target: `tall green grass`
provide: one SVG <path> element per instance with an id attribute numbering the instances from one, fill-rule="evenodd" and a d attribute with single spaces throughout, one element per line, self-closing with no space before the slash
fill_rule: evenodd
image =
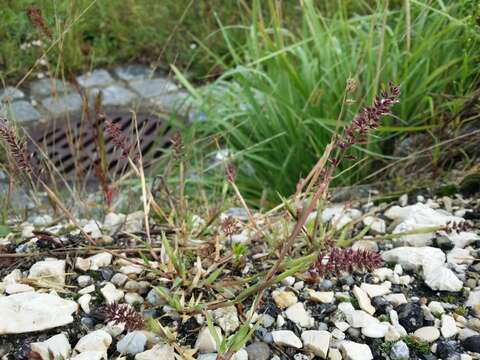
<path id="1" fill-rule="evenodd" d="M 322 153 L 335 130 L 343 102 L 346 81 L 350 78 L 357 80 L 358 90 L 350 96 L 356 102 L 346 107 L 345 116 L 340 119 L 340 126 L 348 122 L 361 106 L 367 104 L 389 79 L 402 85 L 401 103 L 394 108 L 395 116 L 382 125 L 366 146 L 357 148 L 359 160 L 364 154 L 384 162 L 392 158 L 392 144 L 400 135 L 415 131 L 432 130 L 442 125 L 441 120 L 446 113 L 455 113 L 478 84 L 480 50 L 478 36 L 464 21 L 461 4 L 455 1 L 433 2 L 406 0 L 396 7 L 389 7 L 385 1 L 377 2 L 378 6 L 372 10 L 365 1 L 361 15 L 353 13 L 348 8 L 340 6 L 331 14 L 319 10 L 312 0 L 298 2 L 302 15 L 297 27 L 288 26 L 276 1 L 253 1 L 250 24 L 244 24 L 247 41 L 239 45 L 230 34 L 230 27 L 222 26 L 221 31 L 234 63 L 232 69 L 224 73 L 202 98 L 208 120 L 199 124 L 202 131 L 221 135 L 226 147 L 232 151 L 239 169 L 237 180 L 245 194 L 254 202 L 263 196 L 274 202 L 278 202 L 278 194 L 287 195 L 292 193 L 299 178 L 305 175 Z M 372 161 L 357 161 L 355 169 L 340 175 L 336 183 L 348 183 L 363 177 L 371 168 Z M 272 19 L 267 24 L 265 18 Z"/>

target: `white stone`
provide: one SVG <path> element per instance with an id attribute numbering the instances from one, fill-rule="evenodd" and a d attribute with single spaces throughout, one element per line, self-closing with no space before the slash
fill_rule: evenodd
<path id="1" fill-rule="evenodd" d="M 91 293 L 95 291 L 95 285 L 91 284 L 93 285 L 86 286 L 88 287 L 83 288 L 80 290 L 78 292 L 79 295 L 82 295 Z"/>
<path id="2" fill-rule="evenodd" d="M 88 314 L 90 313 L 90 302 L 92 298 L 93 297 L 89 294 L 85 294 L 81 296 L 77 301 L 84 312 Z"/>
<path id="3" fill-rule="evenodd" d="M 80 275 L 79 277 L 78 275 L 77 281 L 78 285 L 83 288 L 91 284 L 93 279 L 92 280 L 91 276 L 85 275 Z"/>
<path id="4" fill-rule="evenodd" d="M 290 306 L 285 312 L 288 319 L 295 323 L 304 328 L 310 328 L 314 326 L 314 318 L 309 315 L 305 308 L 303 303 L 299 302 Z"/>
<path id="5" fill-rule="evenodd" d="M 363 220 L 363 222 L 366 226 L 370 226 L 370 230 L 371 230 L 375 233 L 380 234 L 384 234 L 386 231 L 386 225 L 385 220 L 376 217 L 370 216 L 366 216 Z"/>
<path id="6" fill-rule="evenodd" d="M 103 329 L 105 331 L 113 337 L 111 338 L 115 338 L 124 332 L 126 326 L 124 322 L 120 322 L 118 323 L 114 321 L 109 321 Z"/>
<path id="7" fill-rule="evenodd" d="M 232 360 L 248 360 L 248 354 L 246 350 L 245 349 L 241 349 L 235 353 L 232 357 Z"/>
<path id="8" fill-rule="evenodd" d="M 402 293 L 398 293 L 394 294 L 390 294 L 385 296 L 385 299 L 389 302 L 395 307 L 399 306 L 399 305 L 407 303 L 407 300 L 404 294 Z"/>
<path id="9" fill-rule="evenodd" d="M 451 316 L 444 314 L 442 317 L 441 333 L 443 337 L 448 338 L 452 337 L 458 334 L 458 329 L 456 325 L 455 319 Z"/>
<path id="10" fill-rule="evenodd" d="M 79 353 L 88 352 L 97 352 L 104 355 L 102 355 L 104 359 L 107 359 L 107 351 L 110 346 L 112 342 L 112 338 L 110 334 L 103 330 L 96 330 L 86 335 L 79 340 L 73 350 Z"/>
<path id="11" fill-rule="evenodd" d="M 84 272 L 89 270 L 91 265 L 90 260 L 91 259 L 86 259 L 78 257 L 77 256 L 75 263 L 75 268 Z"/>
<path id="12" fill-rule="evenodd" d="M 325 292 L 313 291 L 315 290 L 308 289 L 307 291 L 308 299 L 311 301 L 318 303 L 330 303 L 334 302 L 334 293 L 333 291 Z"/>
<path id="13" fill-rule="evenodd" d="M 425 326 L 427 327 L 422 327 L 418 329 L 414 332 L 414 336 L 420 339 L 421 340 L 431 343 L 438 339 L 440 336 L 440 332 L 436 327 L 432 326 Z"/>
<path id="14" fill-rule="evenodd" d="M 106 267 L 110 265 L 112 260 L 112 254 L 106 252 L 102 252 L 94 255 L 88 258 L 90 261 L 90 270 L 98 270 L 99 268 Z"/>
<path id="15" fill-rule="evenodd" d="M 34 237 L 33 230 L 34 232 L 35 228 L 33 225 L 27 223 L 27 224 L 21 226 L 22 231 L 21 235 L 23 239 L 26 239 Z"/>
<path id="16" fill-rule="evenodd" d="M 347 319 L 350 315 L 351 317 L 355 311 L 356 311 L 352 304 L 349 302 L 342 302 L 338 304 L 338 310 L 340 310 L 346 317 Z"/>
<path id="17" fill-rule="evenodd" d="M 386 334 L 385 335 L 385 341 L 396 341 L 400 339 L 401 337 L 401 335 L 399 331 L 392 325 L 390 325 Z"/>
<path id="18" fill-rule="evenodd" d="M 441 265 L 445 263 L 446 257 L 444 253 L 440 249 L 432 247 L 399 247 L 382 253 L 382 258 L 387 262 L 392 262 L 401 264 L 404 269 L 417 271 L 423 266 L 427 264 L 431 266 L 434 265 Z"/>
<path id="19" fill-rule="evenodd" d="M 377 277 L 380 281 L 384 281 L 391 278 L 393 275 L 393 270 L 389 269 L 390 268 L 382 267 L 384 268 L 379 268 L 374 270 L 373 272 L 373 276 Z"/>
<path id="20" fill-rule="evenodd" d="M 397 332 L 402 336 L 408 335 L 405 329 L 401 324 L 400 326 L 398 314 L 395 310 L 391 309 L 389 313 L 390 319 L 391 322 Z"/>
<path id="21" fill-rule="evenodd" d="M 127 275 L 120 273 L 115 273 L 110 280 L 111 283 L 118 287 L 122 287 L 128 280 L 129 279 Z"/>
<path id="22" fill-rule="evenodd" d="M 402 222 L 394 229 L 393 233 L 399 233 L 418 230 L 430 227 L 444 226 L 448 223 L 460 223 L 464 221 L 462 217 L 453 216 L 449 213 L 445 211 L 432 209 L 428 205 L 417 203 L 417 204 L 399 209 L 395 209 L 396 213 L 393 219 Z M 479 239 L 478 235 L 472 232 L 462 232 L 458 233 L 454 232 L 448 233 L 440 230 L 439 234 L 448 238 L 458 247 L 462 248 Z M 400 241 L 415 246 L 425 246 L 430 244 L 436 232 L 422 233 L 405 235 L 400 237 Z M 393 207 L 384 214 L 388 217 L 392 217 Z"/>
<path id="23" fill-rule="evenodd" d="M 457 278 L 455 274 L 449 269 L 443 266 L 424 266 L 423 274 L 425 283 L 433 290 L 446 291 L 456 292 L 460 291 L 463 287 L 463 282 Z"/>
<path id="24" fill-rule="evenodd" d="M 282 285 L 287 286 L 292 286 L 295 282 L 295 278 L 293 276 L 289 276 L 287 277 L 281 281 Z"/>
<path id="25" fill-rule="evenodd" d="M 379 321 L 374 317 L 362 310 L 355 310 L 349 317 L 347 314 L 347 320 L 353 328 L 362 328 L 372 323 L 378 323 Z"/>
<path id="26" fill-rule="evenodd" d="M 443 307 L 440 302 L 436 301 L 431 301 L 428 306 L 428 308 L 431 312 L 432 314 L 436 315 L 440 315 L 445 313 L 445 309 Z"/>
<path id="27" fill-rule="evenodd" d="M 366 292 L 359 287 L 355 285 L 353 289 L 353 293 L 358 302 L 360 308 L 369 314 L 372 315 L 375 313 L 376 309 L 372 305 L 370 300 Z"/>
<path id="28" fill-rule="evenodd" d="M 175 360 L 175 356 L 173 347 L 169 345 L 165 344 L 157 344 L 151 349 L 144 352 L 140 353 L 135 356 L 135 360 Z"/>
<path id="29" fill-rule="evenodd" d="M 293 286 L 294 290 L 299 291 L 301 291 L 304 287 L 305 284 L 304 281 L 300 281 L 296 282 Z"/>
<path id="30" fill-rule="evenodd" d="M 5 292 L 10 295 L 18 293 L 29 292 L 31 292 L 35 290 L 34 288 L 25 284 L 15 283 L 13 284 L 7 285 L 5 288 Z"/>
<path id="31" fill-rule="evenodd" d="M 64 285 L 65 283 L 65 260 L 47 259 L 46 260 L 37 262 L 30 267 L 28 278 L 35 280 L 41 284 Z"/>
<path id="32" fill-rule="evenodd" d="M 121 267 L 120 266 L 119 272 L 126 275 L 137 275 L 143 272 L 144 268 L 144 267 L 140 265 L 130 264 L 129 265 L 125 265 Z"/>
<path id="33" fill-rule="evenodd" d="M 313 330 L 309 330 L 303 332 L 301 336 L 302 341 L 305 349 L 306 350 L 311 352 L 322 359 L 326 359 L 330 343 L 331 335 L 328 331 Z"/>
<path id="34" fill-rule="evenodd" d="M 208 327 L 204 327 L 200 332 L 197 338 L 194 348 L 198 349 L 199 353 L 210 353 L 218 351 L 215 341 L 210 332 Z M 214 327 L 220 340 L 222 339 L 222 335 L 220 327 Z"/>
<path id="35" fill-rule="evenodd" d="M 322 222 L 326 222 L 330 221 L 334 226 L 338 230 L 339 230 L 354 220 L 361 216 L 361 212 L 356 209 L 347 209 L 343 206 L 335 206 L 337 207 L 327 208 L 322 212 L 321 218 Z"/>
<path id="36" fill-rule="evenodd" d="M 324 209 L 322 213 L 320 218 L 323 223 L 330 221 L 334 216 L 338 216 L 343 214 L 344 210 L 344 206 L 337 206 L 333 207 L 328 207 Z"/>
<path id="37" fill-rule="evenodd" d="M 393 273 L 393 275 L 390 280 L 392 280 L 390 281 L 394 284 L 399 284 L 400 282 L 400 278 L 398 274 Z"/>
<path id="38" fill-rule="evenodd" d="M 462 248 L 463 248 L 469 245 L 478 240 L 480 240 L 480 238 L 476 233 L 472 232 L 468 232 L 462 231 L 458 233 L 454 231 L 448 233 L 440 230 L 439 234 L 447 237 L 453 243 L 455 247 Z"/>
<path id="39" fill-rule="evenodd" d="M 402 275 L 403 273 L 403 269 L 401 265 L 402 264 L 396 264 L 394 268 L 394 272 L 395 274 Z"/>
<path id="40" fill-rule="evenodd" d="M 145 216 L 143 211 L 137 211 L 127 215 L 125 222 L 124 231 L 128 233 L 133 233 L 142 231 L 144 222 L 145 220 Z"/>
<path id="41" fill-rule="evenodd" d="M 98 239 L 102 237 L 103 235 L 98 223 L 94 220 L 93 219 L 89 221 L 83 227 L 83 231 L 90 235 L 93 239 Z"/>
<path id="42" fill-rule="evenodd" d="M 463 328 L 465 329 L 460 329 L 459 332 L 458 338 L 461 342 L 462 341 L 468 338 L 468 337 L 480 335 L 478 332 L 473 330 L 469 328 Z"/>
<path id="43" fill-rule="evenodd" d="M 197 358 L 197 360 L 216 360 L 217 358 L 217 353 L 210 353 L 208 354 L 199 354 Z"/>
<path id="44" fill-rule="evenodd" d="M 478 304 L 480 304 L 480 289 L 478 288 L 474 289 L 476 290 L 471 291 L 468 298 L 466 303 L 464 304 L 467 306 L 472 307 Z"/>
<path id="45" fill-rule="evenodd" d="M 296 303 L 297 303 L 298 299 L 296 295 L 293 292 L 289 291 L 280 290 L 276 290 L 272 292 L 272 297 L 277 306 L 281 309 L 287 308 L 288 307 Z"/>
<path id="46" fill-rule="evenodd" d="M 233 306 L 228 306 L 230 307 L 225 307 L 217 309 L 213 311 L 213 317 L 216 322 L 225 333 L 230 333 L 236 330 L 240 325 L 236 308 Z"/>
<path id="47" fill-rule="evenodd" d="M 328 360 L 342 360 L 342 356 L 339 350 L 337 349 L 335 349 L 331 348 L 328 354 Z"/>
<path id="48" fill-rule="evenodd" d="M 40 356 L 42 360 L 66 359 L 70 356 L 71 350 L 71 346 L 67 338 L 64 334 L 59 334 L 52 337 L 45 341 L 32 343 L 30 345 L 32 351 L 36 353 Z"/>
<path id="49" fill-rule="evenodd" d="M 398 284 L 405 286 L 408 285 L 413 282 L 413 278 L 409 275 L 405 275 L 403 276 L 399 276 L 398 279 Z"/>
<path id="50" fill-rule="evenodd" d="M 336 321 L 334 324 L 340 331 L 345 332 L 350 326 L 351 325 L 344 321 Z"/>
<path id="51" fill-rule="evenodd" d="M 331 333 L 333 338 L 336 339 L 340 340 L 344 340 L 346 336 L 344 332 L 339 329 L 335 328 L 336 329 L 333 329 Z"/>
<path id="52" fill-rule="evenodd" d="M 249 233 L 248 229 L 244 229 L 241 233 L 237 234 L 234 234 L 231 236 L 231 240 L 233 244 L 246 244 L 250 242 L 250 231 Z"/>
<path id="53" fill-rule="evenodd" d="M 275 344 L 281 346 L 285 346 L 299 349 L 303 346 L 302 342 L 292 331 L 288 330 L 275 330 L 277 331 L 272 331 L 272 337 Z"/>
<path id="54" fill-rule="evenodd" d="M 261 322 L 262 326 L 266 328 L 270 328 L 275 323 L 275 319 L 271 316 L 268 314 L 265 314 L 261 315 Z"/>
<path id="55" fill-rule="evenodd" d="M 133 331 L 124 336 L 117 344 L 116 348 L 119 353 L 124 355 L 128 354 L 135 355 L 144 351 L 147 342 L 147 338 L 145 334 L 141 331 Z"/>
<path id="56" fill-rule="evenodd" d="M 395 205 L 386 210 L 384 214 L 386 217 L 392 220 L 400 221 L 405 220 L 408 216 L 410 212 L 410 211 L 409 207 L 403 207 Z"/>
<path id="57" fill-rule="evenodd" d="M 74 321 L 71 314 L 78 310 L 78 305 L 74 301 L 62 299 L 58 295 L 32 292 L 25 292 L 7 296 L 0 297 L 0 309 L 1 313 L 0 320 L 0 335 L 9 334 L 16 334 L 37 331 L 41 331 L 57 327 L 66 325 Z"/>
<path id="58" fill-rule="evenodd" d="M 377 242 L 373 240 L 369 240 L 363 239 L 364 240 L 359 240 L 354 242 L 352 246 L 352 249 L 355 250 L 368 250 L 376 252 L 378 251 L 378 246 Z"/>
<path id="59" fill-rule="evenodd" d="M 126 216 L 124 214 L 108 213 L 105 217 L 102 228 L 108 231 L 109 234 L 111 235 L 115 233 L 120 230 L 125 221 Z"/>
<path id="60" fill-rule="evenodd" d="M 124 297 L 127 304 L 132 305 L 137 303 L 139 304 L 143 304 L 144 300 L 143 297 L 138 294 L 139 293 L 127 292 Z"/>
<path id="61" fill-rule="evenodd" d="M 379 323 L 371 322 L 373 323 L 367 325 L 367 326 L 363 327 L 361 331 L 364 336 L 371 338 L 384 338 L 387 333 L 389 329 L 389 327 L 387 323 Z"/>
<path id="62" fill-rule="evenodd" d="M 45 215 L 38 215 L 35 217 L 34 217 L 32 221 L 33 225 L 42 227 L 43 226 L 47 226 L 53 222 L 53 220 L 51 216 L 47 214 L 43 214 Z"/>
<path id="63" fill-rule="evenodd" d="M 351 341 L 342 341 L 340 345 L 340 349 L 342 352 L 346 360 L 369 360 L 373 359 L 373 356 L 371 350 L 368 345 L 356 343 Z"/>
<path id="64" fill-rule="evenodd" d="M 458 265 L 471 265 L 475 259 L 474 257 L 470 255 L 470 249 L 454 248 L 447 255 L 447 262 L 451 264 Z"/>
<path id="65" fill-rule="evenodd" d="M 453 314 L 453 316 L 455 319 L 457 326 L 464 328 L 466 326 L 467 326 L 468 321 L 467 320 L 465 317 L 457 314 Z"/>
<path id="66" fill-rule="evenodd" d="M 403 207 L 395 206 L 388 209 L 384 214 L 387 217 L 392 220 L 403 221 L 407 219 L 413 215 L 411 214 L 420 214 L 424 216 L 428 219 L 430 215 L 434 217 L 437 215 L 437 212 L 432 212 L 430 207 L 424 204 L 417 203 L 413 205 Z M 439 212 L 441 216 L 445 216 L 445 213 Z"/>
<path id="67" fill-rule="evenodd" d="M 116 302 L 119 302 L 124 296 L 124 292 L 121 290 L 116 289 L 114 285 L 110 283 L 107 283 L 100 291 L 101 293 L 104 297 L 108 305 Z"/>
<path id="68" fill-rule="evenodd" d="M 69 359 L 72 360 L 98 360 L 107 359 L 105 356 L 104 352 L 98 351 L 86 351 L 71 358 Z"/>
<path id="69" fill-rule="evenodd" d="M 364 283 L 362 283 L 360 287 L 363 291 L 367 293 L 370 298 L 372 298 L 378 296 L 382 296 L 390 293 L 391 284 L 390 282 L 386 282 L 380 285 L 379 285 Z"/>
<path id="70" fill-rule="evenodd" d="M 4 277 L 3 281 L 2 281 L 4 285 L 14 284 L 22 280 L 22 272 L 18 269 L 16 269 Z"/>
<path id="71" fill-rule="evenodd" d="M 135 291 L 139 292 L 150 287 L 150 283 L 142 281 L 143 282 L 139 282 L 134 280 L 130 280 L 124 285 L 124 289 L 128 291 Z"/>

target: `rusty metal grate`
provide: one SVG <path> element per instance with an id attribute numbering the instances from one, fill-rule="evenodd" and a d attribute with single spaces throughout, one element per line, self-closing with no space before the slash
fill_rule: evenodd
<path id="1" fill-rule="evenodd" d="M 83 177 L 87 180 L 95 179 L 95 164 L 98 160 L 97 147 L 95 139 L 95 133 L 91 123 L 79 115 L 61 123 L 53 121 L 46 126 L 32 129 L 28 131 L 32 140 L 29 145 L 31 151 L 34 155 L 33 160 L 34 166 L 42 168 L 43 157 L 38 155 L 38 145 L 48 157 L 50 164 L 54 165 L 68 180 L 77 177 Z M 161 154 L 163 149 L 169 146 L 171 137 L 174 130 L 166 121 L 154 115 L 143 113 L 137 113 L 136 118 L 142 154 L 146 160 L 156 158 Z M 115 147 L 104 128 L 105 124 L 101 123 L 101 130 L 104 135 L 106 157 L 109 175 L 118 176 L 124 173 L 128 166 L 128 160 L 122 157 L 122 152 Z M 122 132 L 135 144 L 136 138 L 135 123 L 130 112 L 112 111 L 106 111 L 107 118 L 120 125 Z"/>

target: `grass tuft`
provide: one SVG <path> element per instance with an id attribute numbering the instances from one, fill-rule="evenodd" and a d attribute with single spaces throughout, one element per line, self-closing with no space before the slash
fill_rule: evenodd
<path id="1" fill-rule="evenodd" d="M 476 87 L 479 75 L 479 56 L 478 35 L 467 23 L 462 5 L 456 2 L 426 5 L 420 2 L 412 2 L 409 14 L 399 7 L 380 5 L 368 12 L 350 14 L 347 7 L 339 7 L 331 13 L 320 11 L 311 0 L 301 1 L 301 23 L 296 26 L 292 25 L 273 1 L 254 1 L 251 10 L 251 22 L 244 26 L 246 42 L 239 44 L 228 26 L 221 24 L 221 32 L 235 66 L 223 74 L 203 97 L 207 120 L 199 125 L 203 131 L 220 135 L 238 163 L 237 183 L 248 200 L 258 202 L 262 196 L 274 203 L 278 203 L 278 193 L 285 196 L 294 192 L 298 177 L 306 176 L 310 168 L 323 153 L 333 133 L 347 124 L 354 115 L 369 102 L 389 78 L 402 85 L 403 94 L 395 111 L 397 116 L 384 123 L 369 139 L 367 147 L 356 146 L 355 157 L 372 157 L 371 161 L 344 164 L 341 171 L 353 167 L 352 171 L 342 173 L 336 184 L 353 183 L 372 169 L 372 164 L 380 165 L 392 158 L 397 138 L 409 133 L 436 129 L 444 125 L 445 114 L 456 113 Z M 344 100 L 345 84 L 350 78 L 360 86 Z M 218 63 L 226 66 L 223 58 L 216 56 Z M 343 121 L 337 114 L 345 114 Z M 216 101 L 221 93 L 222 101 Z"/>

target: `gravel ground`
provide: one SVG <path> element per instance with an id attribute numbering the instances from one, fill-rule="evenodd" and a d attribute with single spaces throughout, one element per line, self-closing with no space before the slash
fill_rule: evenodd
<path id="1" fill-rule="evenodd" d="M 333 205 L 319 214 L 321 221 L 340 228 L 350 223 L 357 234 L 366 229 L 365 236 L 351 245 L 355 250 L 366 249 L 379 253 L 384 261 L 381 267 L 369 272 L 345 273 L 317 278 L 306 273 L 294 274 L 268 290 L 256 314 L 257 327 L 251 339 L 232 357 L 237 360 L 302 359 L 462 359 L 480 358 L 480 293 L 478 256 L 480 249 L 480 200 L 474 197 L 466 199 L 461 196 L 430 198 L 404 195 L 395 203 L 377 205 L 367 201 Z M 204 359 L 216 359 L 218 350 L 204 314 L 187 315 L 178 313 L 154 287 L 161 287 L 173 292 L 174 284 L 165 274 L 165 247 L 159 259 L 146 263 L 132 249 L 143 244 L 143 212 L 127 215 L 109 213 L 101 222 L 91 219 L 79 220 L 82 226 L 104 249 L 123 248 L 122 256 L 117 252 L 90 248 L 79 232 L 45 214 L 36 216 L 17 226 L 19 230 L 0 239 L 2 251 L 0 277 L 0 355 L 5 359 Z M 232 277 L 245 277 L 263 270 L 267 265 L 263 260 L 269 245 L 250 240 L 247 232 L 243 232 L 199 247 L 200 268 L 208 269 L 208 256 L 223 247 L 218 242 L 241 244 L 246 248 L 246 255 L 225 270 Z M 209 312 L 220 338 L 233 333 L 241 326 L 252 299 L 246 299 L 242 305 L 222 308 Z M 242 209 L 230 209 L 221 217 L 237 219 L 238 223 L 247 222 Z M 213 287 L 204 285 L 204 289 L 194 289 L 190 294 L 208 297 Z M 198 216 L 193 219 L 193 226 L 202 227 L 208 219 Z M 155 246 L 162 247 L 160 238 L 154 230 Z M 417 231 L 430 227 L 442 228 L 434 232 Z M 193 276 L 199 272 L 192 267 L 187 272 Z"/>

